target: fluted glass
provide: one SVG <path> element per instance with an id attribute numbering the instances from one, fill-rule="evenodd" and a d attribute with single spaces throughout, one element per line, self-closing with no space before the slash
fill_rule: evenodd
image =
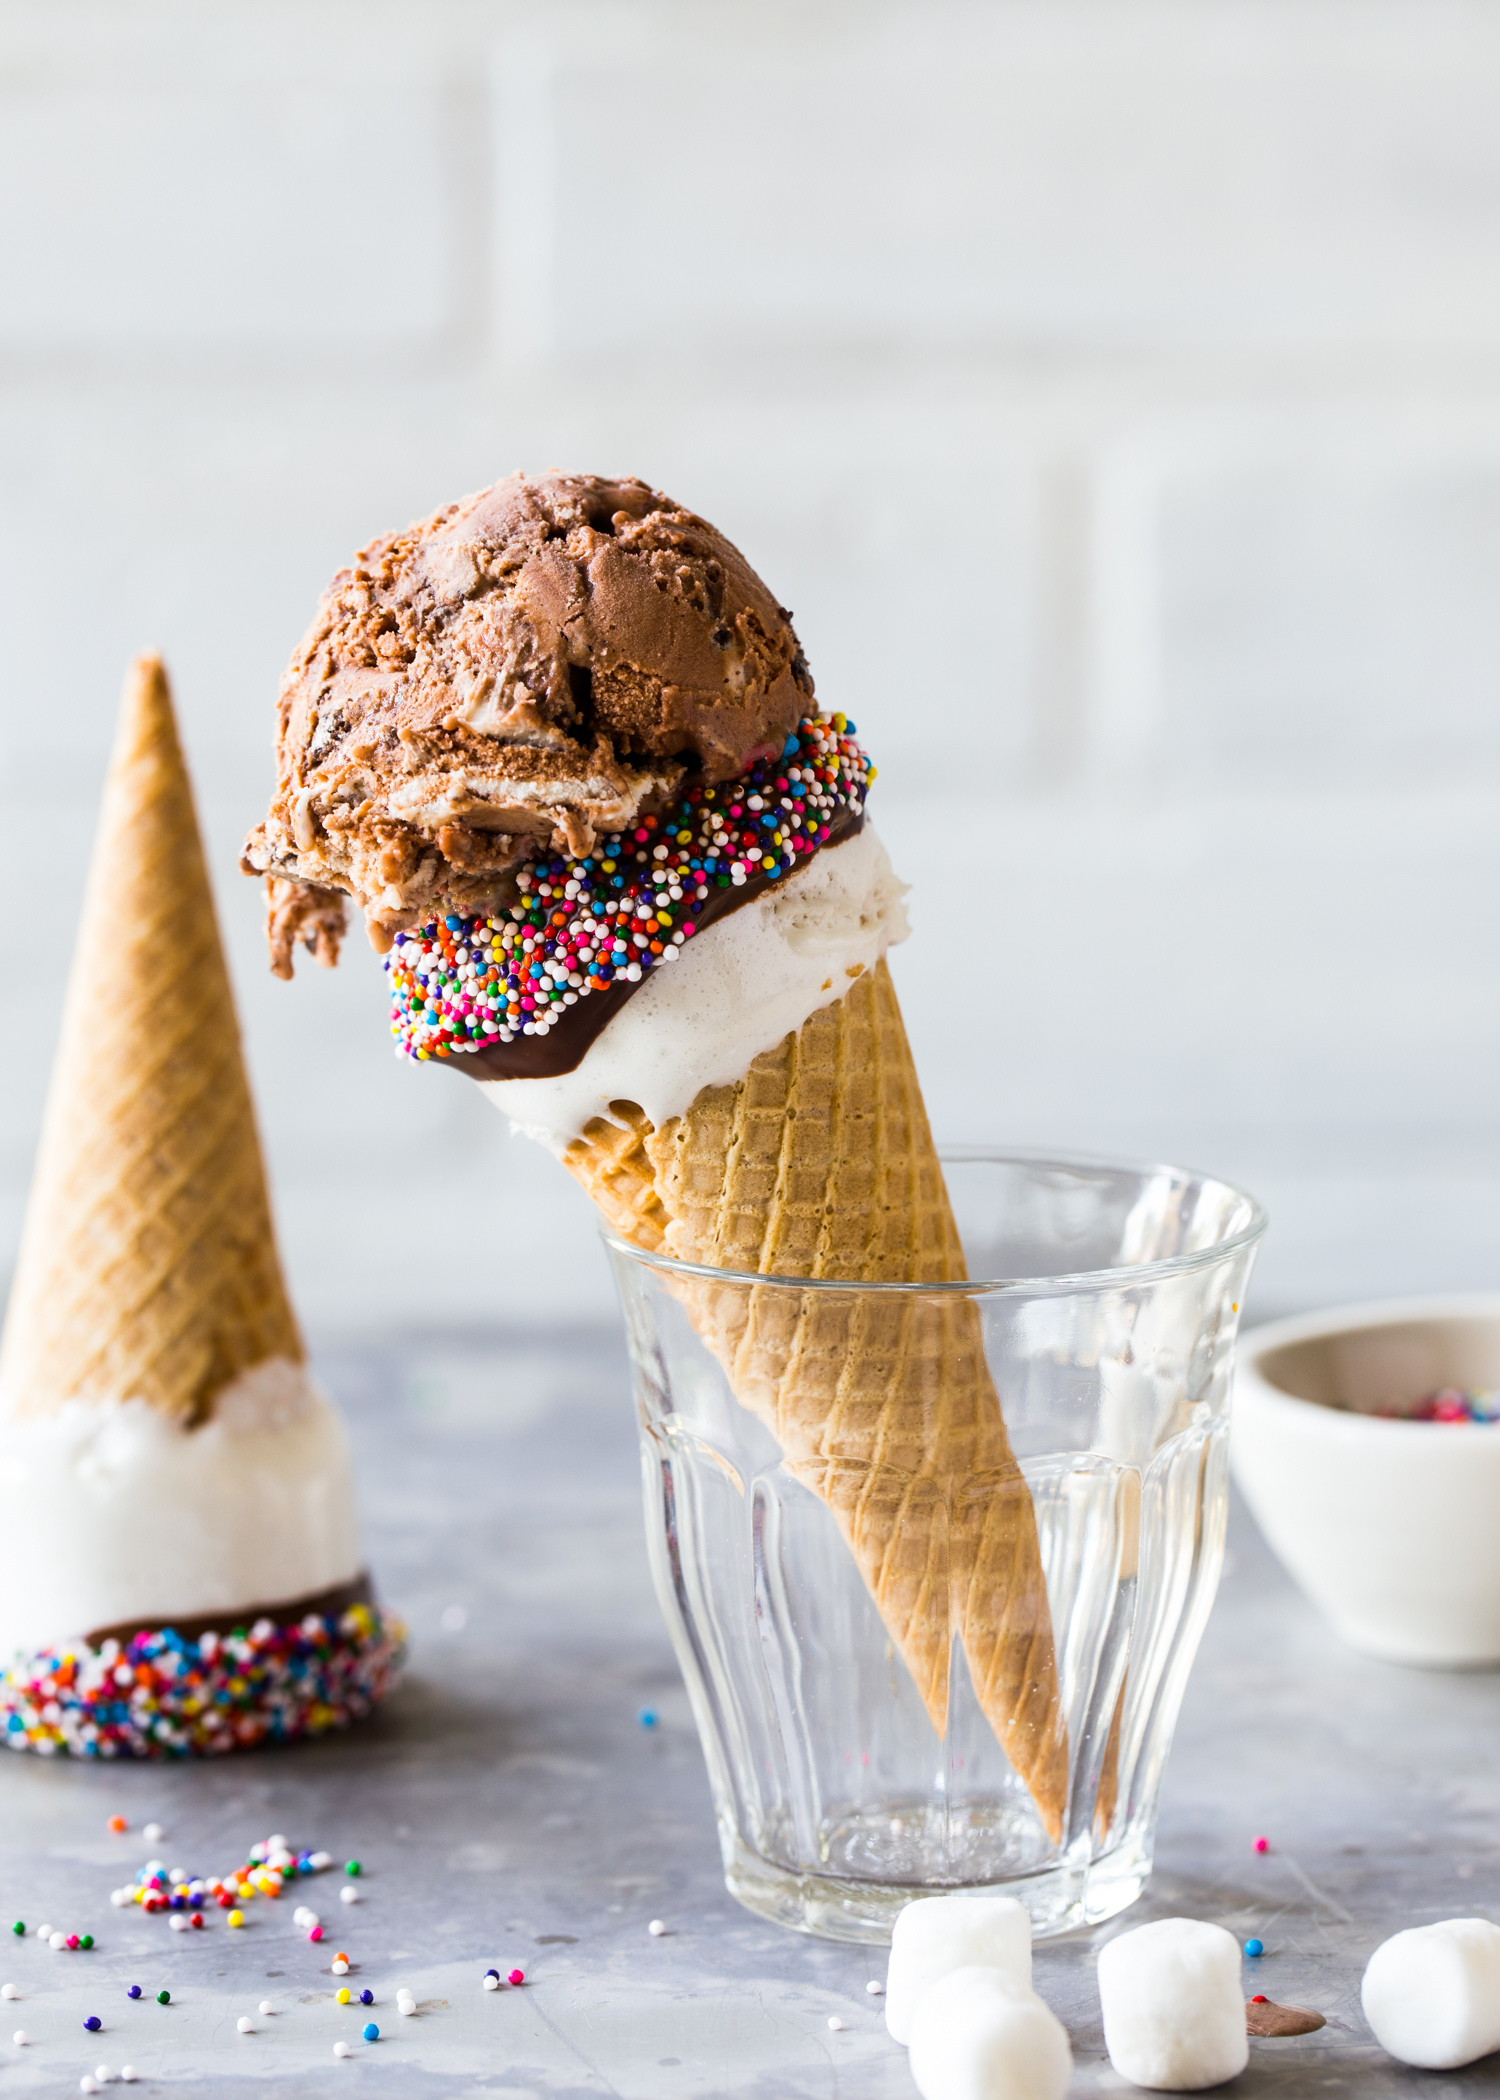
<path id="1" fill-rule="evenodd" d="M 1181 1170 L 965 1151 L 944 1162 L 972 1284 L 848 1286 L 724 1275 L 608 1242 L 627 1321 L 640 1421 L 647 1525 L 655 1582 L 691 1697 L 711 1780 L 729 1889 L 751 1909 L 796 1929 L 878 1943 L 912 1895 L 959 1889 L 1019 1896 L 1041 1936 L 1104 1920 L 1133 1900 L 1149 1877 L 1159 1790 L 1184 1687 L 1220 1574 L 1226 1507 L 1226 1447 L 1234 1337 L 1264 1216 L 1251 1198 L 1222 1182 Z M 816 1336 L 836 1369 L 863 1349 L 934 1345 L 928 1416 L 976 1375 L 999 1410 L 1014 1466 L 974 1456 L 969 1477 L 920 1478 L 904 1445 L 857 1469 L 863 1500 L 844 1496 L 837 1469 L 778 1438 L 776 1408 L 790 1354 Z M 969 1566 L 986 1523 L 995 1539 L 1020 1538 L 1012 1602 L 1045 1588 L 1034 1655 L 965 1620 Z M 926 1667 L 947 1679 L 943 1733 L 897 1639 L 874 1594 L 906 1548 L 941 1645 Z M 1051 1766 L 1023 1731 L 1004 1749 L 994 1717 L 1008 1702 L 1001 1653 L 1027 1652 L 1032 1678 L 1050 1687 Z M 952 1625 L 939 1589 L 952 1583 Z"/>

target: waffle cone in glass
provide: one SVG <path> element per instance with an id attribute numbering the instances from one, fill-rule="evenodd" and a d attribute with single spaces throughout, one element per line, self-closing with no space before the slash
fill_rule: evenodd
<path id="1" fill-rule="evenodd" d="M 1011 1449 L 985 1357 L 979 1309 L 961 1294 L 935 1301 L 765 1289 L 700 1278 L 677 1282 L 694 1325 L 724 1367 L 736 1396 L 776 1434 L 787 1469 L 830 1507 L 941 1737 L 946 1733 L 952 1635 L 961 1636 L 979 1703 L 1055 1841 L 1061 1834 L 1069 1772 L 1050 1616 L 1032 1500 Z M 883 960 L 751 1065 L 737 1084 L 703 1089 L 685 1114 L 655 1128 L 635 1103 L 618 1102 L 565 1151 L 565 1162 L 620 1237 L 675 1259 L 738 1272 L 852 1283 L 965 1281 L 965 1263 L 893 985 Z"/>

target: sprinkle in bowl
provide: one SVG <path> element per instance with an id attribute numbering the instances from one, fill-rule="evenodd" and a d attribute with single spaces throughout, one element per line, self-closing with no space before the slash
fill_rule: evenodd
<path id="1" fill-rule="evenodd" d="M 1237 1370 L 1231 1447 L 1234 1475 L 1271 1547 L 1337 1633 L 1354 1648 L 1389 1661 L 1434 1667 L 1476 1667 L 1500 1660 L 1500 1293 L 1364 1304 L 1272 1323 L 1243 1336 Z"/>

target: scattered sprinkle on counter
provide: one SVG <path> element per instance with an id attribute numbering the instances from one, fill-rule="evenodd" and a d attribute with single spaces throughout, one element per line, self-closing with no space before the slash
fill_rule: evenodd
<path id="1" fill-rule="evenodd" d="M 347 2058 L 351 2055 L 350 2045 L 345 2041 L 341 2040 L 333 2043 L 333 2053 L 336 2058 Z"/>
<path id="2" fill-rule="evenodd" d="M 1254 1839 L 1253 1849 L 1256 1854 L 1266 1854 L 1269 1850 L 1269 1840 L 1263 1836 L 1259 1836 Z"/>
<path id="3" fill-rule="evenodd" d="M 91 2014 L 85 2018 L 83 2024 L 85 2029 L 90 2032 L 98 2032 L 102 2027 L 102 2019 L 97 2015 Z"/>
<path id="4" fill-rule="evenodd" d="M 656 1937 L 664 1936 L 668 1929 L 664 1921 L 660 1919 L 654 1919 L 649 1922 L 647 1929 L 650 1935 Z"/>
<path id="5" fill-rule="evenodd" d="M 1265 1950 L 1263 1941 L 1255 1936 L 1244 1942 L 1244 1952 L 1246 1956 L 1253 1959 L 1262 1956 Z"/>
<path id="6" fill-rule="evenodd" d="M 638 1723 L 643 1729 L 650 1730 L 655 1729 L 658 1724 L 658 1714 L 650 1707 L 641 1709 L 638 1715 Z"/>
<path id="7" fill-rule="evenodd" d="M 637 983 L 655 967 L 678 958 L 711 891 L 742 887 L 754 877 L 780 878 L 822 846 L 845 811 L 860 811 L 875 773 L 844 715 L 805 717 L 780 754 L 727 784 L 696 784 L 659 814 L 601 840 L 590 855 L 538 858 L 516 873 L 517 903 L 492 915 L 448 916 L 413 934 L 398 934 L 384 965 L 390 980 L 396 1054 L 419 1060 L 447 1057 L 548 1032 L 579 1001 L 618 982 Z"/>
<path id="8" fill-rule="evenodd" d="M 512 1986 L 521 1986 L 525 1981 L 524 1972 L 518 1968 L 510 1971 L 507 1980 Z"/>
<path id="9" fill-rule="evenodd" d="M 844 2030 L 844 2023 L 839 2016 L 833 2015 L 828 2018 L 827 2024 L 830 2030 L 838 2032 Z"/>
<path id="10" fill-rule="evenodd" d="M 362 2030 L 363 2038 L 366 2042 L 372 2043 L 378 2041 L 381 2032 L 375 2023 L 371 2022 L 365 2025 Z"/>

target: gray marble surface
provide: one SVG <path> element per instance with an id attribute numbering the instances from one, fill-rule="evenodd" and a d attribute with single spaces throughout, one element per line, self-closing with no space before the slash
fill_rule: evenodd
<path id="1" fill-rule="evenodd" d="M 96 1934 L 92 1954 L 55 1954 L 33 1939 L 0 1941 L 0 1975 L 23 1994 L 0 2008 L 0 2093 L 76 2092 L 81 2074 L 131 2062 L 151 2087 L 315 2093 L 618 2095 L 623 2100 L 906 2100 L 915 2089 L 864 1982 L 884 1967 L 866 1951 L 787 1935 L 743 1912 L 723 1893 L 703 1765 L 645 1569 L 627 1370 L 614 1337 L 582 1332 L 562 1340 L 478 1333 L 324 1350 L 321 1370 L 354 1424 L 374 1566 L 385 1594 L 409 1616 L 414 1651 L 406 1680 L 380 1717 L 336 1741 L 176 1768 L 93 1768 L 11 1755 L 0 1766 L 0 1924 L 14 1917 Z M 1399 1926 L 1470 1911 L 1500 1917 L 1500 1676 L 1415 1674 L 1354 1658 L 1324 1632 L 1237 1511 L 1228 1572 L 1189 1693 L 1167 1781 L 1154 1887 L 1111 1931 L 1184 1912 L 1266 1941 L 1245 1988 L 1324 2010 L 1329 2026 L 1305 2040 L 1256 2042 L 1236 2095 L 1500 2094 L 1500 2057 L 1460 2074 L 1407 2072 L 1382 2057 L 1358 2014 L 1358 1977 L 1371 1948 Z M 291 1924 L 291 1901 L 255 1903 L 237 1932 L 214 1910 L 204 1933 L 180 1934 L 106 1899 L 151 1851 L 190 1870 L 225 1868 L 270 1831 L 364 1862 L 361 1903 L 344 1908 L 329 1876 L 306 1885 L 331 1934 L 317 1949 Z M 1073 2034 L 1077 2094 L 1129 2091 L 1104 2060 L 1092 1977 L 1098 1934 L 1038 1948 L 1036 1982 Z M 333 1948 L 352 1956 L 351 1984 L 376 1991 L 372 2013 L 336 2006 Z M 524 1990 L 482 1991 L 489 1965 L 526 1970 Z M 393 1992 L 404 1981 L 418 1994 L 419 2015 L 397 2018 Z M 138 1832 L 154 1818 L 169 1832 L 155 1849 Z"/>

